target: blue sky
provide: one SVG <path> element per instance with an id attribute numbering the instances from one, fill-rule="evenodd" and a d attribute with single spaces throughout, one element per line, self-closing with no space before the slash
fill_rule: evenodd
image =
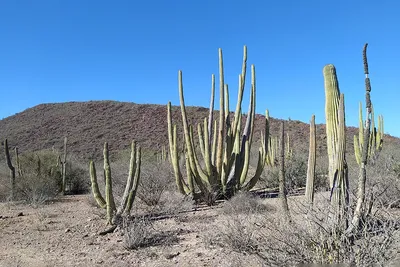
<path id="1" fill-rule="evenodd" d="M 345 0 L 327 1 L 318 0 L 292 1 L 181 0 L 133 1 L 69 0 L 1 0 L 0 8 L 0 119 L 41 103 L 96 100 L 113 100 L 140 103 L 166 104 L 170 101 L 175 105 L 179 104 L 177 77 L 178 70 L 182 70 L 186 104 L 208 107 L 212 72 L 218 75 L 218 48 L 223 48 L 225 69 L 225 81 L 229 84 L 232 109 L 236 102 L 238 77 L 241 67 L 243 45 L 248 45 L 248 63 L 256 65 L 257 79 L 257 114 L 268 108 L 272 117 L 308 122 L 314 113 L 318 123 L 324 122 L 324 92 L 322 70 L 325 64 L 331 63 L 336 66 L 341 90 L 345 95 L 347 125 L 358 125 L 358 101 L 364 101 L 364 78 L 362 60 L 362 48 L 365 42 L 369 43 L 369 56 L 372 97 L 376 114 L 383 114 L 385 119 L 385 132 L 400 137 L 398 115 L 399 84 L 395 78 L 399 75 L 400 1 Z M 247 85 L 243 106 L 247 109 L 249 90 Z"/>

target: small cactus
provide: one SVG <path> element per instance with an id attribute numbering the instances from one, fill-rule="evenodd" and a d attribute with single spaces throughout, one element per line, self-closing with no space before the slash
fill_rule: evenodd
<path id="1" fill-rule="evenodd" d="M 104 172 L 106 184 L 105 189 L 106 198 L 104 199 L 100 192 L 97 181 L 95 165 L 93 161 L 89 163 L 92 188 L 93 195 L 99 207 L 107 209 L 107 224 L 112 225 L 113 227 L 99 234 L 105 234 L 114 231 L 120 222 L 120 217 L 129 215 L 134 201 L 139 183 L 141 160 L 141 148 L 137 146 L 135 141 L 132 141 L 131 146 L 131 154 L 129 172 L 125 189 L 120 205 L 117 210 L 113 194 L 111 170 L 109 159 L 109 154 L 108 143 L 105 142 L 103 151 L 104 163 Z"/>

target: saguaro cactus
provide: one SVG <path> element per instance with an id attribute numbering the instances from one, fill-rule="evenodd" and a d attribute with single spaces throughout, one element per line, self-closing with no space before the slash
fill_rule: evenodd
<path id="1" fill-rule="evenodd" d="M 314 200 L 314 182 L 315 178 L 316 158 L 316 134 L 315 115 L 312 115 L 312 117 L 310 121 L 310 129 L 309 152 L 308 163 L 307 172 L 306 189 L 305 193 L 306 197 L 308 203 L 312 205 Z"/>
<path id="2" fill-rule="evenodd" d="M 239 83 L 238 98 L 234 117 L 231 122 L 229 108 L 229 93 L 228 86 L 224 82 L 224 75 L 222 49 L 219 49 L 219 65 L 220 105 L 218 129 L 216 123 L 212 124 L 215 83 L 214 74 L 212 78 L 212 83 L 209 119 L 205 118 L 203 123 L 197 124 L 200 150 L 204 161 L 205 169 L 200 164 L 196 153 L 192 127 L 188 123 L 183 92 L 182 72 L 180 70 L 178 75 L 180 102 L 187 161 L 188 182 L 184 182 L 178 163 L 179 156 L 177 151 L 176 134 L 176 126 L 172 125 L 171 112 L 171 104 L 168 102 L 168 129 L 171 160 L 174 170 L 177 185 L 180 193 L 196 195 L 190 183 L 196 183 L 202 195 L 210 204 L 222 194 L 229 198 L 237 190 L 243 189 L 247 190 L 251 189 L 259 178 L 265 163 L 265 156 L 268 150 L 269 137 L 268 124 L 268 110 L 266 114 L 266 127 L 264 136 L 265 140 L 259 150 L 259 159 L 255 175 L 247 180 L 250 151 L 254 127 L 255 109 L 255 66 L 251 66 L 251 90 L 249 108 L 245 128 L 241 133 L 241 106 L 245 84 L 247 60 L 247 49 L 245 45 L 243 59 L 242 72 L 239 76 Z M 215 133 L 211 141 L 211 132 Z"/>
<path id="3" fill-rule="evenodd" d="M 108 142 L 105 142 L 103 151 L 104 161 L 104 171 L 106 183 L 105 190 L 106 198 L 104 199 L 100 192 L 98 185 L 94 161 L 90 161 L 90 172 L 92 187 L 92 192 L 96 201 L 101 208 L 106 208 L 107 212 L 107 224 L 112 225 L 112 228 L 101 233 L 102 234 L 108 233 L 114 231 L 117 226 L 119 225 L 121 216 L 125 215 L 125 216 L 129 215 L 134 201 L 139 183 L 141 160 L 141 148 L 136 146 L 136 142 L 132 140 L 131 147 L 131 154 L 129 172 L 125 189 L 120 205 L 117 209 L 115 204 L 112 187 L 112 183 L 111 170 L 109 160 Z"/>

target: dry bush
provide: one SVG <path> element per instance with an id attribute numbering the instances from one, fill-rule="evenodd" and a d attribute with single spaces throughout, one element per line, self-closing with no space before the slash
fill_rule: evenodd
<path id="1" fill-rule="evenodd" d="M 293 190 L 305 187 L 306 183 L 307 170 L 308 158 L 294 153 L 290 158 L 285 160 L 285 171 L 286 187 L 289 193 Z M 279 185 L 279 165 L 275 166 L 265 166 L 263 174 L 260 180 L 260 186 L 263 188 L 277 188 Z M 314 183 L 316 189 L 321 188 L 325 188 L 327 185 L 327 179 L 326 174 L 323 168 L 318 166 L 316 169 L 316 178 Z"/>
<path id="2" fill-rule="evenodd" d="M 157 230 L 155 227 L 155 223 L 154 218 L 147 216 L 136 216 L 138 217 L 126 218 L 123 219 L 123 224 L 122 229 L 125 243 L 124 244 L 125 248 L 130 249 L 136 249 L 153 246 L 157 246 L 161 245 L 166 246 L 178 243 L 178 231 L 171 231 Z"/>
<path id="3" fill-rule="evenodd" d="M 259 254 L 269 266 L 279 266 L 291 264 L 315 263 L 322 264 L 353 264 L 353 266 L 387 266 L 388 262 L 393 258 L 398 248 L 398 241 L 395 237 L 399 230 L 398 218 L 381 212 L 376 213 L 374 216 L 370 216 L 365 219 L 357 237 L 348 237 L 342 227 L 338 227 L 334 222 L 333 212 L 330 205 L 325 202 L 311 210 L 299 206 L 292 224 L 284 224 L 279 218 L 269 219 L 265 224 L 264 240 L 269 240 L 269 242 L 263 242 L 264 251 Z"/>
<path id="4" fill-rule="evenodd" d="M 378 205 L 378 207 L 400 208 L 400 176 L 399 167 L 400 157 L 394 153 L 389 149 L 384 149 L 377 159 L 367 165 L 367 199 L 373 199 L 375 205 Z"/>
<path id="5" fill-rule="evenodd" d="M 22 176 L 16 178 L 16 182 L 18 190 L 17 197 L 19 200 L 23 200 L 30 204 L 43 204 L 47 201 L 52 199 L 59 193 L 61 186 L 61 174 L 60 169 L 57 165 L 57 155 L 51 151 L 41 151 L 34 153 L 25 153 L 20 156 L 20 161 Z"/>
<path id="6" fill-rule="evenodd" d="M 220 246 L 232 251 L 255 255 L 262 261 L 265 266 L 299 266 L 299 264 L 349 264 L 353 266 L 387 266 L 395 257 L 399 247 L 400 225 L 400 217 L 391 213 L 389 209 L 374 209 L 372 213 L 364 218 L 358 234 L 354 236 L 347 235 L 342 224 L 337 225 L 332 208 L 328 200 L 318 195 L 312 210 L 299 199 L 292 203 L 291 212 L 293 221 L 288 224 L 278 212 L 272 215 L 268 212 L 256 213 L 243 213 L 240 209 L 236 212 L 226 213 L 222 224 L 212 225 L 203 235 L 203 240 L 207 246 Z M 257 207 L 249 209 L 257 212 Z M 239 202 L 234 205 L 243 204 Z"/>
<path id="7" fill-rule="evenodd" d="M 202 240 L 206 246 L 217 246 L 225 247 L 235 252 L 251 254 L 255 254 L 259 249 L 260 242 L 259 241 L 260 222 L 264 216 L 268 216 L 275 212 L 276 210 L 274 206 L 263 203 L 260 199 L 247 192 L 240 192 L 224 203 L 221 211 L 223 223 L 211 226 L 212 229 L 206 229 L 203 231 Z"/>
<path id="8" fill-rule="evenodd" d="M 266 203 L 264 203 L 257 197 L 248 192 L 239 192 L 230 199 L 223 204 L 222 211 L 223 214 L 231 214 L 235 216 L 239 214 L 250 214 L 266 212 L 270 211 L 271 212 L 275 212 L 275 207 Z"/>
<path id="9" fill-rule="evenodd" d="M 124 218 L 123 223 L 122 229 L 124 237 L 125 244 L 125 248 L 130 249 L 137 249 L 141 247 L 145 247 L 151 245 L 154 241 L 152 239 L 154 231 L 153 225 L 152 221 L 145 217 L 138 217 L 130 219 Z"/>
<path id="10" fill-rule="evenodd" d="M 174 186 L 174 176 L 171 169 L 170 165 L 168 161 L 153 161 L 147 160 L 142 162 L 140 184 L 138 189 L 137 196 L 142 202 L 149 206 L 155 206 L 159 204 L 161 197 L 165 190 L 172 189 L 170 185 Z"/>
<path id="11" fill-rule="evenodd" d="M 187 212 L 192 211 L 194 206 L 194 202 L 190 196 L 184 196 L 178 192 L 174 191 L 164 191 L 159 201 L 158 205 L 152 207 L 152 212 L 173 217 L 179 217 L 183 213 Z"/>

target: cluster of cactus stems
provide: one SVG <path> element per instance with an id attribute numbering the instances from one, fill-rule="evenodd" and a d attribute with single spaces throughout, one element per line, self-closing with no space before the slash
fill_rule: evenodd
<path id="1" fill-rule="evenodd" d="M 268 142 L 269 142 L 268 146 L 268 150 L 266 154 L 266 165 L 270 167 L 274 167 L 278 165 L 279 160 L 278 156 L 280 147 L 280 139 L 276 136 L 274 136 L 270 135 Z M 291 145 L 290 144 L 290 137 L 288 132 L 287 135 L 287 140 L 285 146 L 285 159 L 289 160 L 293 155 L 293 149 Z"/>
<path id="2" fill-rule="evenodd" d="M 365 190 L 367 174 L 366 166 L 369 158 L 376 150 L 380 150 L 382 146 L 383 130 L 383 121 L 382 116 L 379 122 L 379 128 L 378 135 L 373 124 L 373 108 L 370 95 L 371 89 L 369 74 L 369 70 L 367 56 L 367 48 L 368 44 L 365 44 L 363 50 L 363 59 L 365 79 L 365 90 L 366 112 L 365 126 L 363 129 L 361 153 L 360 164 L 359 162 L 360 170 L 358 184 L 357 201 L 352 220 L 351 224 L 348 230 L 348 234 L 352 232 L 355 227 L 356 230 L 359 226 L 359 222 L 365 211 Z"/>
<path id="3" fill-rule="evenodd" d="M 305 194 L 307 202 L 312 205 L 314 201 L 314 183 L 315 179 L 316 157 L 316 134 L 315 115 L 312 115 L 312 117 L 310 121 L 310 127 L 309 148 L 309 153 L 307 170 L 306 187 Z"/>
<path id="4" fill-rule="evenodd" d="M 229 93 L 228 86 L 224 81 L 224 72 L 222 50 L 219 48 L 219 86 L 220 106 L 218 128 L 217 123 L 213 118 L 215 87 L 215 76 L 212 75 L 211 95 L 209 117 L 197 125 L 200 152 L 204 161 L 205 169 L 202 168 L 196 149 L 192 125 L 188 125 L 183 90 L 182 74 L 180 70 L 178 74 L 180 102 L 185 144 L 185 154 L 187 181 L 184 180 L 179 166 L 180 156 L 178 152 L 176 126 L 172 124 L 171 109 L 171 103 L 167 104 L 168 116 L 168 131 L 171 163 L 173 165 L 177 187 L 182 194 L 191 194 L 196 198 L 196 184 L 200 191 L 200 195 L 210 203 L 222 195 L 230 197 L 238 190 L 249 190 L 256 184 L 263 170 L 265 163 L 265 156 L 268 151 L 268 142 L 264 141 L 269 139 L 269 118 L 268 111 L 266 111 L 266 122 L 263 136 L 262 145 L 259 149 L 259 158 L 255 174 L 247 180 L 248 173 L 250 152 L 254 130 L 256 82 L 255 66 L 251 65 L 251 88 L 249 108 L 243 133 L 241 129 L 241 107 L 245 85 L 247 62 L 247 49 L 245 45 L 242 66 L 242 72 L 239 76 L 239 83 L 238 98 L 232 122 L 229 110 Z"/>
<path id="5" fill-rule="evenodd" d="M 374 159 L 382 149 L 384 132 L 384 127 L 383 116 L 381 115 L 378 116 L 378 128 L 375 127 L 374 112 L 373 106 L 371 102 L 371 116 L 370 121 L 371 119 L 370 126 L 371 132 L 369 137 L 367 159 Z M 354 135 L 354 150 L 357 163 L 361 166 L 362 158 L 362 153 L 364 145 L 364 124 L 362 110 L 362 104 L 360 101 L 359 108 L 359 132 L 358 136 Z"/>
<path id="6" fill-rule="evenodd" d="M 331 200 L 338 212 L 338 220 L 340 220 L 341 216 L 347 207 L 349 199 L 348 196 L 348 175 L 347 164 L 345 155 L 346 149 L 346 134 L 345 117 L 344 94 L 340 93 L 335 67 L 331 64 L 324 66 L 323 72 L 325 87 L 325 105 L 326 125 L 327 145 L 329 165 L 329 183 L 331 191 Z"/>
<path id="7" fill-rule="evenodd" d="M 99 189 L 97 178 L 95 164 L 91 160 L 89 165 L 92 189 L 93 195 L 99 207 L 107 209 L 107 223 L 115 226 L 119 223 L 119 219 L 123 216 L 129 215 L 134 201 L 139 183 L 141 160 L 141 148 L 137 146 L 135 141 L 132 141 L 131 146 L 131 155 L 130 159 L 129 172 L 125 189 L 120 205 L 116 206 L 113 194 L 112 186 L 111 169 L 109 161 L 109 154 L 108 143 L 105 142 L 103 151 L 104 163 L 105 187 L 105 200 L 103 197 Z"/>

